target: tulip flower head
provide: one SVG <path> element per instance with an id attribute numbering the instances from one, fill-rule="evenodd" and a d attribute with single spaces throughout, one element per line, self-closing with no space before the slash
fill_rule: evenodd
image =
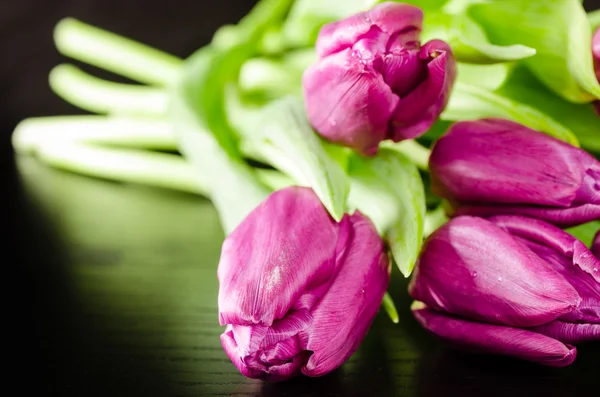
<path id="1" fill-rule="evenodd" d="M 365 155 L 375 155 L 380 141 L 388 139 L 395 141 L 417 137 L 427 131 L 443 110 L 447 102 L 456 75 L 456 64 L 450 48 L 444 41 L 432 40 L 421 46 L 419 36 L 422 28 L 423 12 L 416 6 L 385 1 L 370 10 L 324 26 L 319 34 L 316 47 L 319 60 L 305 71 L 303 78 L 303 87 L 308 118 L 317 132 L 326 139 L 352 148 Z"/>
<path id="2" fill-rule="evenodd" d="M 273 193 L 242 222 L 225 240 L 218 269 L 220 285 L 218 301 L 220 323 L 227 326 L 221 337 L 223 348 L 234 364 L 245 376 L 272 381 L 281 381 L 303 373 L 309 376 L 322 376 L 337 368 L 350 357 L 366 334 L 380 305 L 389 282 L 390 263 L 382 241 L 371 221 L 359 212 L 346 216 L 338 223 L 332 219 L 314 192 L 309 188 L 291 187 Z"/>
<path id="3" fill-rule="evenodd" d="M 600 82 L 600 27 L 595 30 L 595 31 L 592 37 L 592 52 L 594 64 L 594 69 L 597 80 Z M 600 115 L 600 101 L 597 100 L 592 103 L 597 114 Z"/>
<path id="4" fill-rule="evenodd" d="M 467 216 L 459 216 L 441 227 L 427 239 L 409 288 L 410 295 L 418 301 L 413 307 L 413 314 L 423 327 L 458 347 L 473 351 L 513 356 L 551 366 L 563 366 L 571 364 L 576 356 L 576 350 L 571 343 L 600 339 L 600 317 L 598 313 L 600 298 L 600 279 L 593 269 L 600 263 L 584 245 L 557 228 L 538 220 L 524 217 L 494 217 L 489 220 Z"/>
<path id="5" fill-rule="evenodd" d="M 594 63 L 594 67 L 597 79 L 600 81 L 600 27 L 595 30 L 595 31 L 592 37 L 592 52 Z"/>
<path id="6" fill-rule="evenodd" d="M 542 219 L 557 225 L 566 227 L 600 219 L 600 162 L 587 152 L 554 138 L 511 121 L 500 119 L 484 119 L 475 121 L 464 121 L 453 124 L 444 136 L 437 141 L 433 147 L 429 163 L 432 177 L 432 189 L 435 194 L 449 200 L 454 210 L 454 215 L 471 215 L 486 216 L 498 214 L 521 214 Z"/>

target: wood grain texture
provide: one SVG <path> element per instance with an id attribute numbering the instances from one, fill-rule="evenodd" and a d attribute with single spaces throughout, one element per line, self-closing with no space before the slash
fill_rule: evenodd
<path id="1" fill-rule="evenodd" d="M 28 375 L 40 389 L 40 395 L 77 396 L 385 396 L 491 396 L 520 395 L 566 396 L 583 395 L 588 388 L 598 383 L 600 348 L 598 343 L 581 346 L 576 364 L 567 369 L 553 369 L 505 358 L 465 355 L 446 349 L 419 327 L 408 311 L 410 300 L 406 293 L 406 282 L 396 270 L 392 284 L 393 296 L 400 310 L 401 324 L 393 325 L 383 312 L 379 314 L 371 330 L 355 355 L 340 369 L 321 379 L 300 378 L 283 384 L 269 384 L 245 378 L 239 374 L 221 349 L 219 338 L 222 328 L 218 325 L 216 301 L 217 292 L 216 267 L 223 237 L 214 208 L 205 199 L 162 190 L 113 183 L 49 169 L 30 158 L 17 158 L 19 177 L 16 199 L 21 228 L 17 230 L 18 267 L 24 272 L 21 293 L 31 294 L 28 307 L 22 306 L 20 311 L 30 311 L 28 334 L 24 334 L 23 343 L 34 350 L 23 362 L 40 372 Z"/>

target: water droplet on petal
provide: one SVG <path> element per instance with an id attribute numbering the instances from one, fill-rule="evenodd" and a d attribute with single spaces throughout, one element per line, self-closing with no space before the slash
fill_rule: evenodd
<path id="1" fill-rule="evenodd" d="M 472 275 L 472 277 L 477 277 L 477 272 L 473 272 Z"/>

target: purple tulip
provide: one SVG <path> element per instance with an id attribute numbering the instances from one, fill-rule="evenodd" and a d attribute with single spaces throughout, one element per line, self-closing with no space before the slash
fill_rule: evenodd
<path id="1" fill-rule="evenodd" d="M 598 258 L 600 258 L 600 230 L 599 230 L 596 235 L 592 243 L 591 250 L 592 253 Z"/>
<path id="2" fill-rule="evenodd" d="M 576 349 L 568 344 L 600 339 L 600 317 L 598 313 L 600 298 L 600 282 L 593 268 L 599 263 L 583 244 L 559 229 L 536 219 L 513 216 L 497 216 L 489 220 L 467 216 L 459 216 L 438 229 L 426 241 L 409 288 L 410 295 L 419 302 L 412 308 L 416 319 L 428 330 L 458 347 L 472 351 L 508 355 L 553 366 L 564 366 L 572 363 L 576 355 Z"/>
<path id="3" fill-rule="evenodd" d="M 449 200 L 454 210 L 454 215 L 471 215 L 486 216 L 498 214 L 520 214 L 542 219 L 560 226 L 572 226 L 600 218 L 600 163 L 587 152 L 544 134 L 508 120 L 496 119 L 481 119 L 483 120 L 458 122 L 451 126 L 445 135 L 437 141 L 433 148 L 429 163 L 432 177 L 432 188 L 434 193 Z"/>
<path id="4" fill-rule="evenodd" d="M 370 10 L 324 26 L 319 34 L 316 46 L 319 61 L 305 71 L 303 78 L 304 95 L 308 117 L 316 131 L 326 139 L 352 148 L 366 155 L 375 155 L 380 141 L 388 139 L 395 141 L 417 137 L 426 132 L 435 121 L 446 105 L 456 75 L 456 63 L 450 48 L 445 42 L 438 40 L 429 41 L 422 46 L 419 41 L 423 17 L 423 10 L 411 5 L 385 1 Z"/>
<path id="5" fill-rule="evenodd" d="M 273 193 L 244 220 L 225 240 L 218 269 L 220 285 L 218 301 L 220 323 L 227 326 L 220 338 L 226 353 L 243 375 L 270 381 L 281 381 L 302 373 L 309 376 L 325 375 L 338 367 L 350 357 L 366 334 L 380 305 L 389 282 L 390 263 L 382 241 L 371 221 L 359 212 L 345 216 L 338 224 L 331 218 L 313 191 L 307 188 L 291 187 Z"/>
<path id="6" fill-rule="evenodd" d="M 568 233 L 543 221 L 526 217 L 510 215 L 506 216 L 496 216 L 489 218 L 491 222 L 507 231 L 517 241 L 525 245 L 568 281 L 577 291 L 581 298 L 581 303 L 576 309 L 562 316 L 558 320 L 534 329 L 539 332 L 556 338 L 566 343 L 576 343 L 589 340 L 600 340 L 600 262 L 583 243 Z"/>
<path id="7" fill-rule="evenodd" d="M 595 75 L 600 83 L 600 28 L 597 28 L 594 33 L 592 39 L 592 52 L 594 64 Z M 600 115 L 600 101 L 596 100 L 592 103 L 596 112 L 596 113 Z"/>

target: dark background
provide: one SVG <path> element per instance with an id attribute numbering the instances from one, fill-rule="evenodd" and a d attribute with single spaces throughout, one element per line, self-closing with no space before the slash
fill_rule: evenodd
<path id="1" fill-rule="evenodd" d="M 218 26 L 238 21 L 254 4 L 253 0 L 186 1 L 101 0 L 5 0 L 0 3 L 0 167 L 4 233 L 1 262 L 4 269 L 4 296 L 5 362 L 9 366 L 4 393 L 70 396 L 202 395 L 403 396 L 567 396 L 596 394 L 598 385 L 600 345 L 583 346 L 575 366 L 559 370 L 503 358 L 473 357 L 447 350 L 422 331 L 407 312 L 406 282 L 396 274 L 393 281 L 394 297 L 401 310 L 401 325 L 393 325 L 381 314 L 357 354 L 341 369 L 321 379 L 300 379 L 276 386 L 248 380 L 238 374 L 219 347 L 215 303 L 217 283 L 214 272 L 222 236 L 214 210 L 208 201 L 181 194 L 90 179 L 46 168 L 31 159 L 14 159 L 9 137 L 16 124 L 25 117 L 76 113 L 80 112 L 53 95 L 47 85 L 47 75 L 52 67 L 66 60 L 54 49 L 51 31 L 61 17 L 72 16 L 185 58 L 209 40 Z M 600 1 L 587 0 L 586 7 L 592 10 Z"/>

